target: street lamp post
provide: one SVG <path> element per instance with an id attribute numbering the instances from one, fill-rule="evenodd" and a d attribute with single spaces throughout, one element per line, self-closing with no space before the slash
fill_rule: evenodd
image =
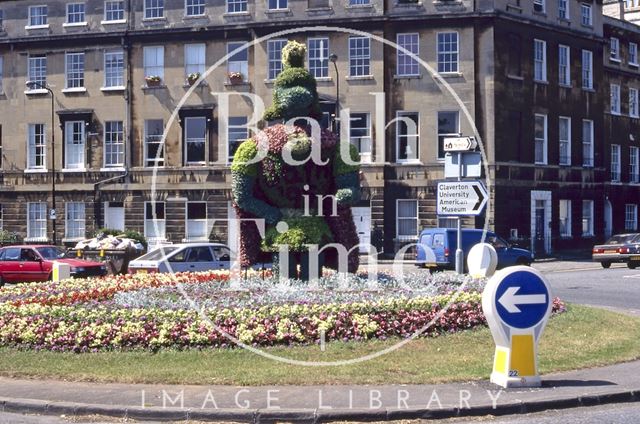
<path id="1" fill-rule="evenodd" d="M 340 115 L 339 116 L 340 111 L 339 100 L 339 74 L 336 62 L 338 58 L 337 54 L 333 53 L 329 55 L 329 60 L 333 63 L 336 76 L 336 101 L 335 112 L 334 123 L 335 127 L 334 129 L 337 135 L 339 135 L 339 128 L 338 124 Z"/>
<path id="2" fill-rule="evenodd" d="M 56 190 L 55 147 L 55 98 L 52 89 L 48 86 L 36 81 L 27 81 L 26 86 L 30 89 L 35 86 L 47 90 L 51 96 L 51 134 L 52 138 L 51 140 L 52 156 L 51 160 L 52 180 L 52 186 L 51 190 L 52 200 L 52 208 L 50 214 L 52 222 L 52 243 L 57 246 L 56 223 L 57 216 L 56 211 Z"/>

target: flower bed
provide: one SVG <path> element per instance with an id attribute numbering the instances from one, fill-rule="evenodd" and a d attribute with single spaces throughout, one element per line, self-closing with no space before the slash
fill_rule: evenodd
<path id="1" fill-rule="evenodd" d="M 424 328 L 424 335 L 431 336 L 486 325 L 481 309 L 481 293 L 482 281 L 445 274 L 432 277 L 418 276 L 399 281 L 384 273 L 373 283 L 363 278 L 331 276 L 309 286 L 293 282 L 279 283 L 274 280 L 251 277 L 238 286 L 230 284 L 228 271 L 169 275 L 157 274 L 109 277 L 86 280 L 69 280 L 59 283 L 25 284 L 0 290 L 0 345 L 31 349 L 83 352 L 98 350 L 227 347 L 235 346 L 224 333 L 252 346 L 263 346 L 319 343 L 322 336 L 327 340 L 355 341 L 376 338 L 407 337 Z M 564 311 L 564 306 L 557 298 L 554 302 L 554 311 Z M 454 291 L 463 282 L 471 290 Z M 200 307 L 201 314 L 190 306 Z"/>

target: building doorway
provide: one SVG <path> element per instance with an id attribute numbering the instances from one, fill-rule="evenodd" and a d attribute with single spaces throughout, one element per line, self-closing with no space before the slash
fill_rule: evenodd
<path id="1" fill-rule="evenodd" d="M 607 199 L 605 199 L 604 205 L 604 209 L 605 229 L 604 228 L 605 235 L 605 239 L 609 239 L 611 236 L 613 232 L 612 213 L 612 207 L 611 202 Z"/>
<path id="2" fill-rule="evenodd" d="M 125 221 L 124 202 L 105 202 L 105 214 L 104 227 L 109 229 L 113 229 L 123 231 L 125 230 Z"/>
<path id="3" fill-rule="evenodd" d="M 368 247 L 371 243 L 371 207 L 353 207 L 352 210 L 353 218 L 358 236 L 360 245 L 359 250 L 360 253 L 368 253 Z"/>
<path id="4" fill-rule="evenodd" d="M 531 249 L 536 257 L 544 256 L 551 253 L 551 203 L 552 197 L 550 191 L 531 191 Z"/>

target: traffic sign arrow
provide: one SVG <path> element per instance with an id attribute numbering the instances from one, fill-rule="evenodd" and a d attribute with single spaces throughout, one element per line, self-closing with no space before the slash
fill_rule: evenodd
<path id="1" fill-rule="evenodd" d="M 474 150 L 477 146 L 477 143 L 475 137 L 448 137 L 444 139 L 444 148 L 445 152 L 461 152 Z"/>
<path id="2" fill-rule="evenodd" d="M 521 305 L 542 304 L 546 303 L 546 294 L 517 295 L 517 293 L 520 289 L 520 287 L 509 287 L 497 301 L 510 313 L 518 313 L 522 312 L 517 305 Z"/>

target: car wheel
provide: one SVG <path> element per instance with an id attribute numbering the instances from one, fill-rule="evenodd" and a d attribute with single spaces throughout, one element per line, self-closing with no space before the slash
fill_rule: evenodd
<path id="1" fill-rule="evenodd" d="M 0 287 L 3 287 L 5 284 L 3 279 L 1 275 L 0 277 Z"/>
<path id="2" fill-rule="evenodd" d="M 638 267 L 638 262 L 631 262 L 631 261 L 627 263 L 627 267 L 630 269 L 636 269 L 637 265 Z"/>
<path id="3" fill-rule="evenodd" d="M 610 268 L 611 267 L 611 263 L 609 262 L 601 262 L 601 266 L 606 269 Z"/>

